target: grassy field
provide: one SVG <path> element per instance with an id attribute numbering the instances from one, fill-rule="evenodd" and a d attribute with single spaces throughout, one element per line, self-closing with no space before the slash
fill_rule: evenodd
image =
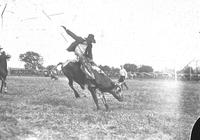
<path id="1" fill-rule="evenodd" d="M 106 96 L 110 110 L 106 112 L 104 106 L 100 100 L 101 111 L 97 111 L 94 103 L 90 94 L 87 90 L 83 91 L 75 84 L 76 87 L 82 97 L 80 99 L 76 99 L 72 91 L 69 87 L 65 78 L 61 78 L 56 81 L 52 81 L 48 78 L 40 77 L 8 77 L 8 94 L 0 94 L 0 139 L 3 140 L 83 140 L 131 140 L 185 140 L 189 139 L 192 126 L 199 115 L 199 105 L 200 83 L 196 82 L 181 82 L 154 80 L 135 80 L 127 81 L 130 90 L 123 90 L 124 98 L 124 102 L 119 102 L 107 93 Z M 87 97 L 83 97 L 83 92 L 87 93 Z"/>

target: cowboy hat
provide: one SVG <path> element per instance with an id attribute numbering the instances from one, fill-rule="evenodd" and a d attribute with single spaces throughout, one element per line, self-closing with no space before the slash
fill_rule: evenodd
<path id="1" fill-rule="evenodd" d="M 96 43 L 96 39 L 95 41 L 94 36 L 93 34 L 89 34 L 87 38 L 86 39 L 86 40 L 90 40 L 92 43 Z"/>

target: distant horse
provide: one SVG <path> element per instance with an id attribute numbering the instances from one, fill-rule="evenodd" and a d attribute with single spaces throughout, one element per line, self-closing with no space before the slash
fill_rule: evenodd
<path id="1" fill-rule="evenodd" d="M 10 56 L 5 54 L 5 52 L 2 52 L 1 56 L 0 54 L 0 80 L 2 81 L 1 86 L 0 93 L 2 93 L 3 86 L 4 88 L 5 86 L 4 92 L 7 93 L 6 78 L 8 74 L 7 65 L 7 61 L 10 57 Z"/>

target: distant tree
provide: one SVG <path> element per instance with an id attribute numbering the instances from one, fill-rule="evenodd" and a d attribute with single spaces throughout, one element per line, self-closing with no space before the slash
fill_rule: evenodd
<path id="1" fill-rule="evenodd" d="M 143 65 L 142 66 L 138 68 L 138 72 L 148 72 L 146 73 L 150 72 L 153 72 L 153 68 L 151 66 Z"/>
<path id="2" fill-rule="evenodd" d="M 124 65 L 124 70 L 125 68 L 127 72 L 136 72 L 137 70 L 137 66 L 135 64 L 131 64 L 127 63 Z"/>
<path id="3" fill-rule="evenodd" d="M 101 65 L 98 67 L 106 73 L 108 73 L 112 70 L 111 69 L 110 67 L 106 65 L 104 66 Z"/>
<path id="4" fill-rule="evenodd" d="M 186 66 L 183 70 L 183 73 L 188 74 L 190 73 L 190 70 L 193 75 L 194 73 L 194 71 L 192 67 L 187 66 L 187 68 Z"/>
<path id="5" fill-rule="evenodd" d="M 42 55 L 41 57 L 38 53 L 31 51 L 29 51 L 23 54 L 20 54 L 19 58 L 20 60 L 21 61 L 25 63 L 25 69 L 36 70 L 40 69 L 39 70 L 43 68 L 42 63 L 43 65 L 43 60 Z"/>
<path id="6" fill-rule="evenodd" d="M 110 72 L 110 76 L 113 77 L 117 78 L 118 76 L 119 78 L 119 73 L 120 69 L 118 68 L 116 68 L 112 67 Z"/>
<path id="7" fill-rule="evenodd" d="M 49 71 L 51 70 L 56 67 L 55 66 L 55 65 L 49 65 L 45 68 Z"/>

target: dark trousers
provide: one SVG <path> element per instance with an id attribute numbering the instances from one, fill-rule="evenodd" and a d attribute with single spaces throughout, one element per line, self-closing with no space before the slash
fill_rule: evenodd
<path id="1" fill-rule="evenodd" d="M 125 76 L 120 76 L 119 80 L 117 81 L 123 84 L 121 86 L 122 90 L 124 85 L 126 88 L 127 90 L 128 88 L 128 87 L 125 81 Z"/>
<path id="2" fill-rule="evenodd" d="M 119 80 L 117 81 L 120 82 L 124 82 L 125 80 L 125 76 L 120 76 Z"/>

